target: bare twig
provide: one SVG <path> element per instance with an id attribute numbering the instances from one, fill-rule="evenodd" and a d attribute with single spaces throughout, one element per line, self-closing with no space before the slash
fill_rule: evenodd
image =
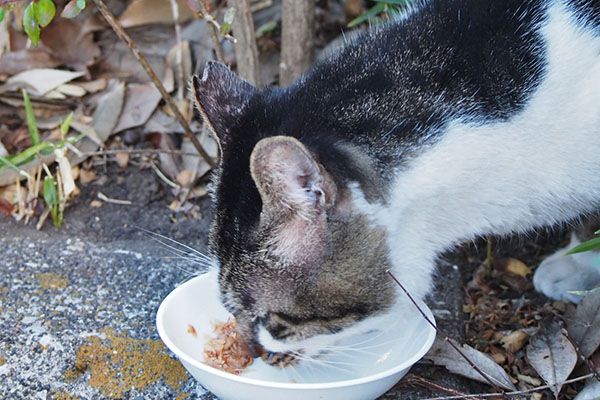
<path id="1" fill-rule="evenodd" d="M 297 78 L 309 68 L 313 60 L 315 31 L 314 27 L 315 13 L 315 1 L 282 0 L 282 22 L 281 45 L 281 59 L 279 67 L 279 80 L 280 86 L 287 86 L 294 82 Z"/>
<path id="2" fill-rule="evenodd" d="M 477 397 L 466 394 L 458 391 L 454 389 L 443 386 L 434 382 L 429 381 L 423 378 L 413 375 L 409 375 L 401 381 L 401 385 L 408 384 L 416 385 L 430 389 L 435 390 L 453 395 L 463 399 L 473 400 L 477 400 Z"/>
<path id="3" fill-rule="evenodd" d="M 254 24 L 250 8 L 249 0 L 228 0 L 228 3 L 235 8 L 235 17 L 232 23 L 233 33 L 236 39 L 235 48 L 237 64 L 237 71 L 239 75 L 255 86 L 261 86 L 258 51 L 255 34 Z"/>
<path id="4" fill-rule="evenodd" d="M 172 188 L 177 188 L 180 186 L 179 185 L 169 179 L 152 161 L 151 165 L 153 169 L 159 178 L 169 186 L 174 187 Z"/>
<path id="5" fill-rule="evenodd" d="M 200 154 L 212 168 L 216 168 L 216 164 L 206 152 L 192 131 L 186 120 L 154 72 L 129 35 L 123 29 L 117 21 L 112 13 L 106 6 L 102 0 L 93 0 L 97 8 L 113 29 L 120 39 L 124 41 L 152 80 L 176 118 L 183 128 L 188 137 Z"/>
<path id="6" fill-rule="evenodd" d="M 209 12 L 204 0 L 200 0 L 198 3 L 201 9 L 201 14 L 200 12 L 198 16 L 203 19 L 208 23 L 210 33 L 214 44 L 215 50 L 217 56 L 217 60 L 222 63 L 225 63 L 225 60 L 222 46 L 218 35 L 220 28 L 219 24 Z M 226 38 L 235 42 L 235 39 L 229 35 L 224 35 Z"/>
<path id="7" fill-rule="evenodd" d="M 425 320 L 435 329 L 437 333 L 444 336 L 444 340 L 460 354 L 474 370 L 488 382 L 494 389 L 502 394 L 505 398 L 509 398 L 501 388 L 496 384 L 492 380 L 492 379 L 479 368 L 461 351 L 459 347 L 452 342 L 449 337 L 442 333 L 437 327 L 429 318 L 417 303 L 406 289 L 400 282 L 393 274 L 390 270 L 387 270 L 388 275 L 397 283 L 402 290 L 408 297 L 413 304 L 418 310 Z"/>
<path id="8" fill-rule="evenodd" d="M 107 203 L 117 204 L 122 205 L 133 205 L 132 201 L 128 200 L 122 200 L 110 198 L 101 192 L 97 192 L 97 197 L 101 200 Z"/>
<path id="9" fill-rule="evenodd" d="M 471 394 L 469 395 L 478 398 L 486 398 L 500 396 L 502 395 L 517 396 L 535 392 L 554 387 L 556 385 L 545 385 L 533 388 L 519 391 L 506 392 L 500 393 L 493 393 Z M 577 382 L 588 379 L 594 376 L 593 372 L 589 374 L 567 380 L 562 383 L 564 384 L 568 384 Z M 460 395 L 456 395 L 454 396 L 447 396 L 428 398 L 424 400 L 446 400 L 463 399 L 464 397 Z"/>

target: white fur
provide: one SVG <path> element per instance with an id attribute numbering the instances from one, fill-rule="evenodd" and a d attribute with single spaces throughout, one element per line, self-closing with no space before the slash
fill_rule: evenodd
<path id="1" fill-rule="evenodd" d="M 600 193 L 600 37 L 591 30 L 578 25 L 575 17 L 561 2 L 557 1 L 549 8 L 547 21 L 538 27 L 544 37 L 548 63 L 545 75 L 521 112 L 505 122 L 450 120 L 442 139 L 411 162 L 409 166 L 397 171 L 390 200 L 386 205 L 368 203 L 357 184 L 350 185 L 354 210 L 370 217 L 372 223 L 387 229 L 393 273 L 415 298 L 422 299 L 430 290 L 437 256 L 461 240 L 472 239 L 479 235 L 521 232 L 569 220 L 597 209 Z M 399 321 L 398 315 L 410 305 L 403 294 L 399 294 L 397 304 L 390 312 L 367 319 L 336 335 L 320 335 L 297 343 L 276 341 L 263 326 L 259 330 L 258 340 L 269 350 L 281 352 L 324 348 L 345 336 L 377 328 L 388 329 Z M 537 277 L 536 286 L 548 293 L 558 290 L 552 274 Z"/>
<path id="2" fill-rule="evenodd" d="M 565 252 L 580 243 L 573 234 L 570 244 L 544 260 L 536 270 L 534 275 L 533 282 L 536 290 L 554 299 L 565 300 L 577 303 L 581 300 L 582 296 L 571 292 L 589 290 L 600 284 L 600 253 L 597 251 L 589 251 L 568 256 L 564 256 Z"/>
<path id="3" fill-rule="evenodd" d="M 544 38 L 548 64 L 542 82 L 535 90 L 523 110 L 508 121 L 491 123 L 460 120 L 449 121 L 449 126 L 440 141 L 411 162 L 409 166 L 397 173 L 389 207 L 371 205 L 357 198 L 354 206 L 373 217 L 374 222 L 387 228 L 394 273 L 414 296 L 422 298 L 430 291 L 436 256 L 462 239 L 472 239 L 478 235 L 523 232 L 533 228 L 568 220 L 595 210 L 600 196 L 600 39 L 596 32 L 578 25 L 575 16 L 559 0 L 549 8 L 547 21 L 539 27 Z"/>

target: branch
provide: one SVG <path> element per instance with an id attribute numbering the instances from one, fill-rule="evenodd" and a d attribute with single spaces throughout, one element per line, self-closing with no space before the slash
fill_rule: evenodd
<path id="1" fill-rule="evenodd" d="M 200 6 L 200 13 L 197 14 L 200 18 L 205 20 L 208 24 L 212 39 L 215 47 L 215 51 L 217 56 L 217 60 L 222 63 L 225 63 L 225 59 L 221 43 L 218 34 L 221 28 L 220 26 L 213 16 L 208 12 L 208 8 L 205 3 L 205 0 L 200 0 L 196 3 Z M 235 43 L 235 39 L 229 35 L 224 35 L 225 38 Z"/>
<path id="2" fill-rule="evenodd" d="M 444 340 L 449 344 L 467 361 L 469 365 L 491 385 L 494 389 L 502 394 L 504 398 L 509 398 L 501 388 L 493 382 L 487 374 L 486 374 L 471 361 L 449 338 L 440 331 L 437 327 L 428 317 L 405 288 L 400 282 L 393 274 L 390 270 L 387 270 L 388 275 L 397 283 L 402 290 L 408 297 L 413 304 L 418 310 L 426 321 L 435 329 L 438 334 L 442 334 L 444 336 Z"/>
<path id="3" fill-rule="evenodd" d="M 192 131 L 189 125 L 168 93 L 154 72 L 129 35 L 124 31 L 111 12 L 101 0 L 93 0 L 97 8 L 113 29 L 120 39 L 124 41 L 145 70 L 161 94 L 163 98 L 170 108 L 176 118 L 183 128 L 186 134 L 194 146 L 200 154 L 210 166 L 211 168 L 215 168 L 216 164 L 206 152 Z"/>
<path id="4" fill-rule="evenodd" d="M 470 396 L 481 398 L 495 397 L 497 396 L 504 395 L 515 396 L 522 395 L 554 387 L 556 385 L 545 385 L 537 387 L 520 391 L 507 392 L 501 393 L 493 393 L 471 394 Z M 578 377 L 564 381 L 563 384 L 568 384 L 577 382 L 588 379 L 594 377 L 594 373 L 589 373 L 589 374 Z M 448 396 L 429 398 L 424 400 L 447 400 L 462 399 L 465 397 L 461 395 L 457 395 L 455 396 Z"/>

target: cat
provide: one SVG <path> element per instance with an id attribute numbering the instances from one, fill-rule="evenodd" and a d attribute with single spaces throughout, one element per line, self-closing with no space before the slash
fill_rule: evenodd
<path id="1" fill-rule="evenodd" d="M 389 269 L 417 300 L 431 293 L 437 255 L 460 242 L 489 234 L 506 235 L 571 221 L 598 209 L 600 190 L 600 2 L 588 0 L 431 0 L 417 2 L 392 22 L 373 28 L 319 63 L 288 88 L 255 88 L 220 63 L 208 62 L 202 77 L 192 77 L 193 97 L 198 110 L 219 141 L 221 156 L 211 193 L 216 210 L 208 244 L 217 266 L 222 303 L 237 319 L 239 336 L 248 344 L 253 354 L 302 352 L 312 356 L 341 337 L 373 329 L 402 329 L 402 314 L 412 304 L 385 272 Z M 547 295 L 573 288 L 569 280 L 580 271 L 553 283 L 549 276 L 538 276 Z"/>

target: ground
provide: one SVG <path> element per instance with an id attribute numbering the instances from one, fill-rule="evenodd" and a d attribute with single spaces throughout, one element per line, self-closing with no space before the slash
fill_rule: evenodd
<path id="1" fill-rule="evenodd" d="M 158 337 L 155 326 L 157 306 L 168 293 L 195 273 L 201 272 L 197 266 L 174 258 L 165 248 L 137 227 L 143 228 L 185 243 L 201 251 L 205 249 L 211 210 L 208 199 L 194 200 L 199 212 L 195 219 L 169 210 L 170 192 L 151 170 L 130 166 L 123 170 L 113 164 L 103 173 L 109 178 L 101 187 L 93 184 L 81 185 L 82 192 L 67 209 L 62 230 L 47 224 L 40 233 L 32 223 L 25 224 L 7 216 L 0 217 L 1 277 L 0 290 L 0 399 L 208 399 L 213 397 L 191 379 L 179 362 L 166 349 Z M 429 300 L 439 325 L 448 336 L 464 340 L 464 328 L 468 315 L 462 311 L 465 298 L 464 286 L 471 278 L 472 271 L 485 257 L 485 241 L 461 247 L 441 259 L 436 291 Z M 421 364 L 412 368 L 412 374 L 465 393 L 480 393 L 489 390 L 483 385 L 451 374 L 441 367 Z M 550 240 L 509 240 L 496 247 L 496 253 L 523 252 L 536 259 L 551 251 L 565 235 Z M 437 396 L 439 392 L 412 386 L 403 381 L 381 398 L 388 399 L 419 399 Z M 132 200 L 132 205 L 105 204 L 99 208 L 89 206 L 100 188 L 107 197 Z"/>

